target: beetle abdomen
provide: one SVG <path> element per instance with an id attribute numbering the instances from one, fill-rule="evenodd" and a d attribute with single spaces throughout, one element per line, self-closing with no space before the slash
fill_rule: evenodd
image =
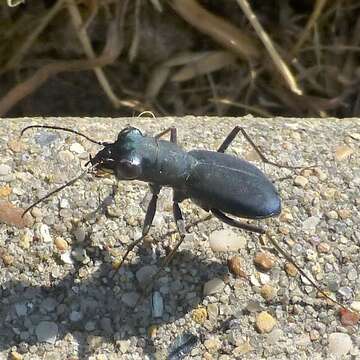
<path id="1" fill-rule="evenodd" d="M 186 191 L 190 198 L 202 207 L 207 210 L 214 208 L 221 210 L 226 213 L 245 218 L 259 219 L 274 216 L 279 214 L 281 210 L 281 203 L 280 198 L 274 186 L 260 170 L 255 166 L 244 160 L 231 155 L 216 152 L 199 150 L 189 151 L 189 154 L 199 161 L 192 169 L 191 173 L 186 182 Z"/>

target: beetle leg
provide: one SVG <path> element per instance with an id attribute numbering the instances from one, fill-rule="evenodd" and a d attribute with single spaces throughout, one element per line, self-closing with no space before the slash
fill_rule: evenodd
<path id="1" fill-rule="evenodd" d="M 177 229 L 180 235 L 180 239 L 176 244 L 174 247 L 165 258 L 159 269 L 157 271 L 151 278 L 145 288 L 144 292 L 145 294 L 149 291 L 151 286 L 153 285 L 154 281 L 159 274 L 171 261 L 179 247 L 184 240 L 186 233 L 185 225 L 182 214 L 181 210 L 177 201 L 174 201 L 173 206 L 173 213 L 176 224 Z"/>
<path id="2" fill-rule="evenodd" d="M 163 136 L 169 133 L 170 131 L 170 142 L 175 143 L 177 143 L 177 129 L 174 127 L 169 127 L 160 133 L 156 135 L 155 134 L 155 139 L 158 139 Z"/>
<path id="3" fill-rule="evenodd" d="M 210 209 L 210 210 L 213 214 L 213 215 L 223 222 L 231 226 L 232 226 L 252 232 L 263 234 L 265 233 L 265 230 L 261 228 L 254 225 L 249 224 L 238 221 L 229 217 L 218 209 Z"/>
<path id="4" fill-rule="evenodd" d="M 222 152 L 223 154 L 240 131 L 242 134 L 264 163 L 275 166 L 279 168 L 296 169 L 306 169 L 315 167 L 315 165 L 306 167 L 302 166 L 294 166 L 279 164 L 271 161 L 266 158 L 266 157 L 261 151 L 258 146 L 254 143 L 250 137 L 246 132 L 245 129 L 239 126 L 236 126 L 229 134 L 225 139 L 218 149 L 217 152 Z"/>
<path id="5" fill-rule="evenodd" d="M 140 243 L 148 233 L 152 224 L 156 211 L 156 207 L 157 203 L 158 195 L 160 191 L 161 187 L 157 185 L 151 184 L 150 189 L 152 193 L 152 197 L 149 203 L 145 217 L 145 218 L 142 230 L 142 234 L 140 238 L 134 241 L 128 246 L 126 251 L 120 263 L 117 268 L 120 268 L 126 259 L 128 255 L 133 249 L 136 245 Z"/>

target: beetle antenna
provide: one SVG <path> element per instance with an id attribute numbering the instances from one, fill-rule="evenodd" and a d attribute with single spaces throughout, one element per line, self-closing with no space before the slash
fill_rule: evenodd
<path id="1" fill-rule="evenodd" d="M 37 205 L 42 202 L 56 193 L 73 184 L 80 179 L 86 175 L 89 171 L 90 170 L 94 168 L 94 166 L 90 167 L 85 170 L 79 175 L 66 183 L 50 192 L 43 197 L 38 200 L 31 205 L 27 208 L 26 208 L 22 214 L 22 217 L 24 217 L 26 213 L 27 213 L 33 208 Z M 89 162 L 85 165 L 87 166 L 90 162 Z"/>
<path id="2" fill-rule="evenodd" d="M 44 128 L 48 129 L 59 130 L 68 132 L 73 133 L 80 136 L 84 137 L 86 139 L 91 142 L 102 146 L 105 146 L 109 143 L 105 142 L 102 142 L 92 139 L 86 135 L 79 132 L 78 131 L 67 128 L 57 126 L 43 125 L 31 125 L 26 127 L 21 131 L 20 138 L 24 133 L 24 132 L 32 128 Z"/>
<path id="3" fill-rule="evenodd" d="M 281 248 L 274 238 L 269 234 L 268 235 L 268 239 L 269 237 L 270 241 L 276 250 L 299 271 L 300 274 L 307 279 L 316 290 L 328 300 L 338 305 L 343 309 L 349 311 L 350 311 L 347 307 L 335 299 L 331 298 L 328 294 L 317 285 L 314 280 L 311 279 L 297 264 L 292 258 L 291 255 Z"/>

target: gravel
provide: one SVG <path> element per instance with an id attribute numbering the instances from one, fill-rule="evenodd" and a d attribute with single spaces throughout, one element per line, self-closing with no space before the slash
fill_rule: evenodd
<path id="1" fill-rule="evenodd" d="M 59 124 L 60 119 L 3 119 L 0 137 L 0 359 L 20 356 L 24 359 L 168 359 L 234 359 L 316 359 L 336 357 L 355 358 L 359 355 L 359 325 L 350 321 L 340 323 L 339 308 L 321 298 L 305 278 L 285 272 L 284 259 L 277 257 L 266 271 L 253 263 L 258 252 L 276 255 L 266 236 L 248 233 L 228 226 L 213 218 L 190 228 L 191 236 L 187 236 L 171 263 L 158 275 L 150 293 L 144 297 L 142 290 L 153 273 L 160 268 L 161 262 L 178 240 L 172 216 L 171 192 L 164 190 L 160 193 L 154 225 L 142 244 L 135 247 L 120 270 L 115 267 L 133 239 L 140 235 L 144 216 L 143 203 L 148 191 L 147 185 L 136 181 L 117 183 L 113 177 L 88 175 L 35 207 L 31 212 L 33 218 L 22 219 L 20 208 L 24 208 L 55 188 L 77 176 L 88 159 L 86 153 L 97 154 L 98 146 L 74 135 L 42 129 L 31 130 L 19 139 L 20 129 L 31 124 Z M 187 149 L 216 149 L 235 125 L 241 124 L 270 160 L 296 166 L 317 164 L 316 169 L 298 170 L 281 169 L 257 163 L 275 183 L 282 198 L 283 213 L 279 217 L 252 222 L 268 229 L 283 248 L 288 250 L 304 270 L 335 298 L 356 310 L 360 308 L 359 270 L 360 266 L 360 176 L 359 143 L 360 123 L 355 120 L 330 120 L 258 119 L 250 117 L 239 119 L 219 119 L 186 117 L 182 119 L 61 119 L 61 125 L 78 130 L 99 141 L 116 140 L 118 131 L 130 123 L 153 135 L 176 123 L 179 143 Z M 189 200 L 180 204 L 187 224 L 207 214 Z M 249 146 L 240 135 L 227 151 L 247 159 L 253 155 Z M 226 261 L 236 256 L 240 259 L 241 277 L 229 272 Z"/>

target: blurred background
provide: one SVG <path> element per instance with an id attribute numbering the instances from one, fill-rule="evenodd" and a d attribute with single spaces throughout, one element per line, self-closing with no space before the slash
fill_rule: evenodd
<path id="1" fill-rule="evenodd" d="M 256 116 L 351 117 L 360 115 L 359 82 L 360 2 L 355 0 L 88 0 L 3 0 L 0 4 L 0 116 L 133 116 L 144 110 L 151 110 L 156 116 L 193 114 L 198 115 L 242 116 L 249 113 Z"/>

